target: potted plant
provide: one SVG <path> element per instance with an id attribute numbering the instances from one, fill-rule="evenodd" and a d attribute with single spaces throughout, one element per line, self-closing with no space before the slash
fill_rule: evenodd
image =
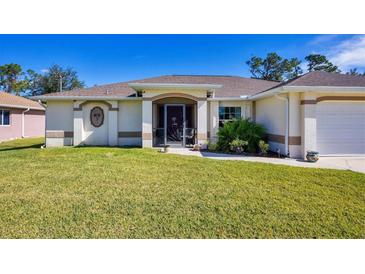
<path id="1" fill-rule="evenodd" d="M 235 152 L 239 154 L 243 153 L 244 151 L 244 147 L 248 145 L 248 142 L 244 140 L 242 140 L 238 138 L 237 138 L 230 142 L 230 147 L 231 151 Z"/>
<path id="2" fill-rule="evenodd" d="M 319 152 L 315 151 L 307 151 L 306 158 L 308 162 L 317 162 L 319 158 Z"/>
<path id="3" fill-rule="evenodd" d="M 164 145 L 163 150 L 164 148 L 163 152 L 166 153 L 169 151 L 170 145 Z"/>
<path id="4" fill-rule="evenodd" d="M 269 148 L 269 144 L 262 140 L 260 140 L 258 144 L 260 151 L 260 155 L 264 155 L 263 156 L 267 155 Z"/>
<path id="5" fill-rule="evenodd" d="M 201 144 L 194 144 L 192 150 L 195 151 L 200 151 L 201 149 Z"/>

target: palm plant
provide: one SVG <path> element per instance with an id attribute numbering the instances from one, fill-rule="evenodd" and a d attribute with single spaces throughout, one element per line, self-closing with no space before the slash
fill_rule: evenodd
<path id="1" fill-rule="evenodd" d="M 222 151 L 230 151 L 230 144 L 233 140 L 238 139 L 248 142 L 247 147 L 248 152 L 256 152 L 258 147 L 259 142 L 263 137 L 265 133 L 265 128 L 261 125 L 256 123 L 249 119 L 239 119 L 228 122 L 226 122 L 223 127 L 219 129 L 218 133 L 218 137 L 217 148 Z"/>

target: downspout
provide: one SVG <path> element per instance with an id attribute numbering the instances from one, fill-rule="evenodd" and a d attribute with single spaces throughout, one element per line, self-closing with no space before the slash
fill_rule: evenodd
<path id="1" fill-rule="evenodd" d="M 277 99 L 285 101 L 285 154 L 288 158 L 290 156 L 289 147 L 289 100 L 288 96 L 282 97 L 277 94 L 275 94 L 275 96 Z"/>
<path id="2" fill-rule="evenodd" d="M 25 118 L 24 114 L 30 110 L 29 106 L 25 111 L 22 112 L 22 130 L 21 137 L 24 138 L 25 138 L 25 125 L 24 127 L 25 122 Z"/>

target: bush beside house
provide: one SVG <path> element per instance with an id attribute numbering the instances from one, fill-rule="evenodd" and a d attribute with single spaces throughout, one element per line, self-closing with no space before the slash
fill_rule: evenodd
<path id="1" fill-rule="evenodd" d="M 219 129 L 218 134 L 217 150 L 225 152 L 233 151 L 234 152 L 241 153 L 244 151 L 251 153 L 256 153 L 258 149 L 262 150 L 262 144 L 266 131 L 264 127 L 260 124 L 258 124 L 249 119 L 238 119 L 225 123 L 223 127 Z"/>

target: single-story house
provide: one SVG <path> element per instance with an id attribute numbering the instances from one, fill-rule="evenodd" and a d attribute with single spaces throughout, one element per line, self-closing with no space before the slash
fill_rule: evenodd
<path id="1" fill-rule="evenodd" d="M 198 143 L 216 142 L 218 129 L 224 122 L 238 117 L 250 118 L 266 127 L 271 150 L 296 158 L 303 158 L 308 150 L 319 151 L 320 155 L 365 155 L 365 77 L 322 72 L 310 72 L 292 80 L 282 83 L 278 82 L 232 76 L 176 75 L 164 76 L 49 94 L 33 98 L 47 102 L 46 119 L 46 146 L 96 145 L 156 147 L 169 144 L 183 147 Z"/>
<path id="2" fill-rule="evenodd" d="M 23 97 L 17 96 L 4 92 L 0 92 L 0 142 L 2 141 L 27 137 L 38 137 L 45 135 L 45 107 L 41 104 Z"/>

